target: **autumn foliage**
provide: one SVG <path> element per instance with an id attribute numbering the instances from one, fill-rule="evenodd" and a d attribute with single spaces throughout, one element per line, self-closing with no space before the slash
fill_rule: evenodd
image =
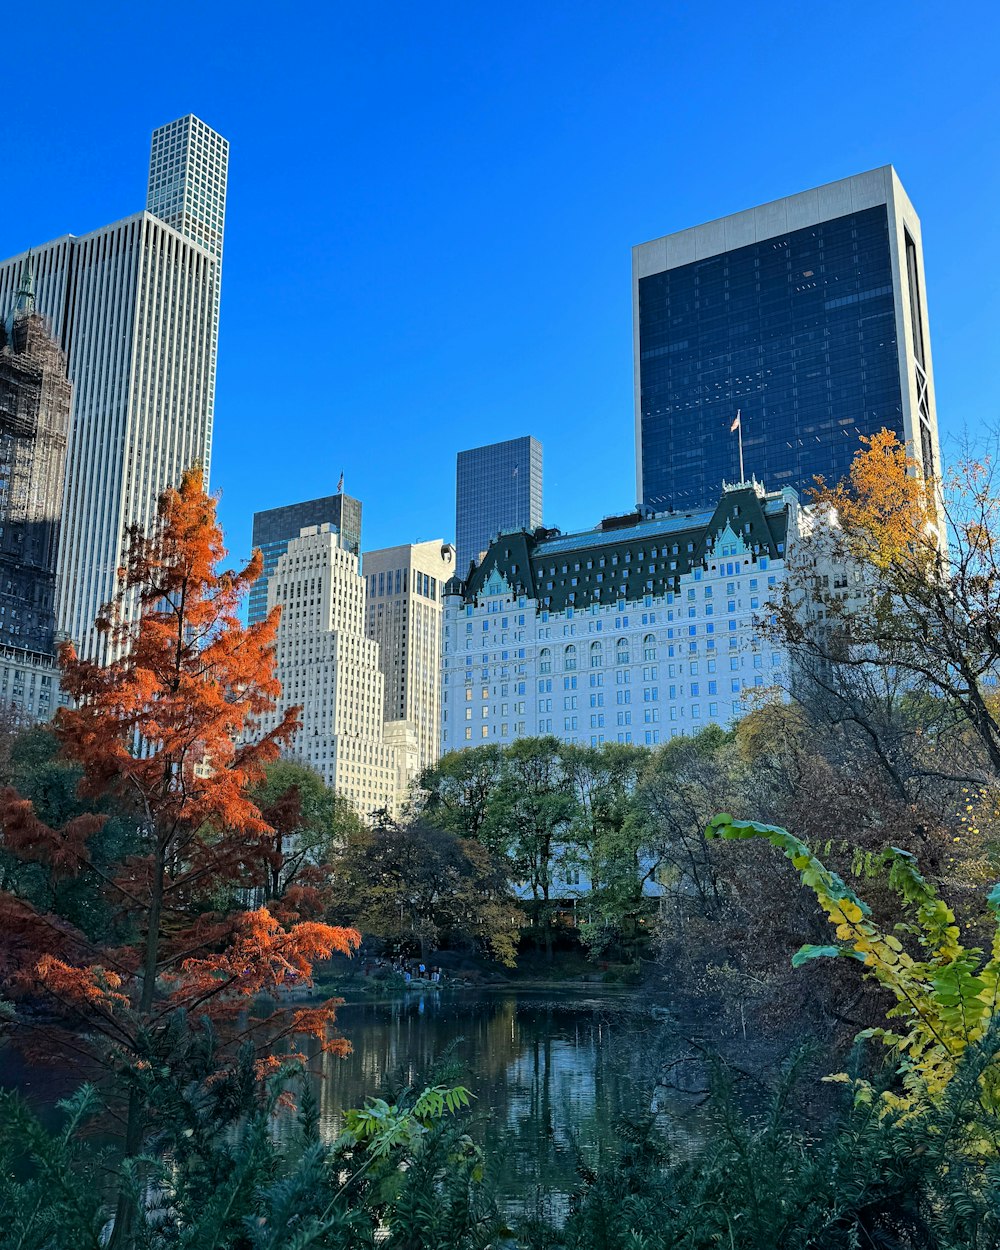
<path id="1" fill-rule="evenodd" d="M 315 905 L 303 916 L 290 898 L 274 909 L 246 905 L 265 885 L 259 848 L 276 834 L 250 795 L 297 726 L 297 709 L 290 710 L 273 730 L 260 731 L 280 692 L 272 659 L 278 612 L 248 628 L 236 616 L 241 596 L 262 571 L 259 552 L 242 571 L 220 568 L 226 555 L 212 497 L 204 491 L 201 472 L 194 468 L 161 497 L 157 521 L 150 533 L 132 532 L 116 598 L 99 623 L 108 649 L 104 665 L 80 658 L 69 644 L 62 649 L 63 685 L 74 701 L 56 719 L 63 754 L 82 768 L 81 792 L 95 807 L 112 802 L 127 815 L 133 832 L 129 851 L 109 866 L 90 852 L 107 816 L 86 815 L 49 829 L 25 800 L 9 789 L 0 795 L 1 850 L 18 863 L 35 863 L 51 876 L 83 879 L 111 908 L 111 930 L 91 934 L 41 910 L 13 886 L 0 893 L 0 975 L 18 1007 L 16 1031 L 24 1040 L 63 1044 L 121 1075 L 162 1059 L 178 1026 L 216 1030 L 222 1056 L 250 1040 L 262 1057 L 291 1046 L 296 1036 L 311 1036 L 321 1048 L 342 1053 L 348 1044 L 333 1034 L 334 1002 L 300 1010 L 282 1002 L 287 987 L 308 984 L 314 961 L 356 948 L 358 933 L 321 923 Z M 135 1154 L 142 1143 L 142 1115 L 133 1098 L 128 1117 L 127 1153 Z M 279 1007 L 269 1014 L 250 1011 L 250 1003 L 268 994 Z"/>
<path id="2" fill-rule="evenodd" d="M 881 570 L 918 567 L 924 575 L 936 566 L 940 552 L 940 541 L 936 527 L 935 484 L 924 477 L 919 463 L 893 433 L 885 429 L 874 435 L 861 437 L 862 449 L 854 458 L 848 477 L 831 488 L 821 479 L 814 498 L 819 506 L 833 509 L 855 555 L 866 558 Z"/>

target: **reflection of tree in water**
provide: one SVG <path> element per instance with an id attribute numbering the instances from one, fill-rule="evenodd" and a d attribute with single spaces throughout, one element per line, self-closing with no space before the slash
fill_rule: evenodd
<path id="1" fill-rule="evenodd" d="M 467 1069 L 460 1078 L 476 1094 L 474 1131 L 487 1146 L 501 1197 L 513 1208 L 534 1208 L 538 1193 L 545 1193 L 547 1210 L 558 1216 L 575 1184 L 578 1152 L 594 1163 L 601 1146 L 613 1137 L 618 1120 L 647 1112 L 662 1058 L 675 1045 L 667 1030 L 633 1000 L 610 997 L 552 997 L 505 991 L 496 994 L 467 992 L 416 994 L 383 1003 L 350 1004 L 340 1009 L 337 1021 L 355 1049 L 345 1061 L 326 1055 L 317 1060 L 315 1089 L 326 1134 L 338 1134 L 344 1109 L 359 1105 L 369 1096 L 392 1097 L 402 1084 L 425 1082 L 446 1050 Z"/>
<path id="2" fill-rule="evenodd" d="M 518 1209 L 544 1208 L 551 1217 L 564 1213 L 566 1196 L 575 1188 L 578 1156 L 594 1164 L 601 1147 L 613 1136 L 617 1122 L 624 1116 L 632 1118 L 647 1111 L 658 1065 L 654 1057 L 665 1043 L 664 1029 L 627 1006 L 594 999 L 570 1004 L 557 1000 L 539 1005 L 525 1003 L 517 1016 L 521 1049 L 507 1071 L 506 1107 L 488 1128 L 486 1135 L 502 1192 Z"/>

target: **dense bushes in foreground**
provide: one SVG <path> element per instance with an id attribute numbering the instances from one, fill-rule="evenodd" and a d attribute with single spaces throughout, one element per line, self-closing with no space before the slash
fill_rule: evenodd
<path id="1" fill-rule="evenodd" d="M 157 1095 L 172 1102 L 173 1117 L 156 1159 L 125 1168 L 138 1248 L 160 1250 L 182 1246 L 194 1250 L 359 1250 L 380 1245 L 390 1250 L 710 1250 L 719 1246 L 758 1250 L 985 1250 L 1000 1243 L 1000 1163 L 967 1147 L 984 1133 L 997 1142 L 1000 1123 L 978 1103 L 981 1075 L 994 1062 L 999 1039 L 995 1033 L 966 1053 L 944 1097 L 911 1111 L 853 1099 L 819 1132 L 805 1130 L 792 1112 L 804 1084 L 801 1061 L 792 1064 L 764 1116 L 744 1116 L 724 1071 L 719 1068 L 700 1149 L 676 1154 L 653 1123 L 623 1125 L 619 1144 L 592 1169 L 580 1164 L 580 1187 L 563 1228 L 531 1222 L 509 1229 L 490 1186 L 489 1165 L 474 1142 L 463 1090 L 405 1091 L 394 1106 L 379 1101 L 346 1116 L 346 1130 L 335 1143 L 321 1141 L 314 1104 L 306 1095 L 297 1113 L 280 1109 L 284 1079 L 271 1082 L 268 1094 L 244 1119 L 236 1115 L 251 1082 L 194 1082 L 181 1091 L 161 1082 Z M 6 1096 L 2 1110 L 1 1250 L 96 1250 L 105 1243 L 111 1209 L 102 1201 L 109 1159 L 84 1132 L 97 1098 L 88 1087 L 64 1106 L 65 1130 L 48 1134 L 14 1096 Z"/>

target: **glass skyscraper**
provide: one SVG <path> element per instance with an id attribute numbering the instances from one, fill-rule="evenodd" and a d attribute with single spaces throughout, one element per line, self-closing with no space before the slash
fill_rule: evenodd
<path id="1" fill-rule="evenodd" d="M 459 577 L 466 578 L 471 562 L 487 549 L 492 539 L 500 530 L 519 528 L 534 529 L 542 524 L 543 477 L 541 444 L 532 437 L 527 436 L 461 452 L 457 456 L 456 493 L 456 570 Z"/>
<path id="2" fill-rule="evenodd" d="M 251 545 L 261 550 L 263 558 L 263 574 L 251 588 L 248 597 L 248 623 L 252 625 L 264 619 L 267 614 L 268 579 L 276 569 L 281 556 L 285 554 L 291 541 L 298 538 L 302 529 L 314 526 L 330 525 L 341 535 L 343 548 L 360 558 L 362 503 L 342 493 L 254 513 Z"/>
<path id="3" fill-rule="evenodd" d="M 846 474 L 862 436 L 887 428 L 909 443 L 927 471 L 938 471 L 936 418 L 925 305 L 920 223 L 893 169 L 888 166 L 636 247 L 632 258 L 636 373 L 637 490 L 640 501 L 658 510 L 701 508 L 717 500 L 722 483 L 739 481 L 739 436 L 731 427 L 740 413 L 745 471 L 772 490 L 791 485 L 804 496 L 819 474 L 834 483 Z"/>

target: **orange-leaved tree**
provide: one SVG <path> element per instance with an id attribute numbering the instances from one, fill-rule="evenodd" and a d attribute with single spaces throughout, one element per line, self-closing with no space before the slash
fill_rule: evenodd
<path id="1" fill-rule="evenodd" d="M 116 914 L 112 931 L 85 932 L 8 891 L 0 896 L 0 925 L 5 925 L 7 983 L 25 1002 L 19 1018 L 25 1032 L 63 1030 L 62 1041 L 89 1053 L 130 1089 L 123 1147 L 130 1157 L 141 1151 L 149 1120 L 135 1075 L 155 1063 L 169 1065 L 181 1034 L 213 1024 L 220 1056 L 249 1040 L 258 1046 L 258 1074 L 268 1071 L 299 1036 L 312 1035 L 324 1049 L 345 1053 L 348 1044 L 332 1032 L 335 1002 L 300 1008 L 284 1001 L 284 987 L 308 983 L 314 960 L 355 948 L 359 934 L 284 910 L 279 918 L 264 908 L 247 910 L 241 901 L 260 883 L 260 844 L 274 835 L 249 793 L 297 727 L 297 708 L 264 731 L 280 693 L 272 651 L 278 613 L 245 628 L 236 616 L 241 596 L 262 571 L 259 551 L 241 572 L 220 568 L 226 554 L 214 499 L 205 492 L 201 471 L 193 468 L 159 500 L 158 517 L 150 533 L 131 532 L 116 598 L 99 622 L 110 658 L 103 664 L 81 659 L 69 644 L 61 650 L 63 684 L 74 704 L 59 711 L 56 728 L 64 753 L 82 769 L 81 793 L 96 804 L 112 797 L 135 825 L 129 851 L 110 866 L 90 851 L 104 817 L 86 815 L 52 830 L 11 790 L 0 799 L 1 849 L 52 874 L 86 878 Z M 279 1009 L 262 1013 L 250 1003 L 270 992 Z"/>

